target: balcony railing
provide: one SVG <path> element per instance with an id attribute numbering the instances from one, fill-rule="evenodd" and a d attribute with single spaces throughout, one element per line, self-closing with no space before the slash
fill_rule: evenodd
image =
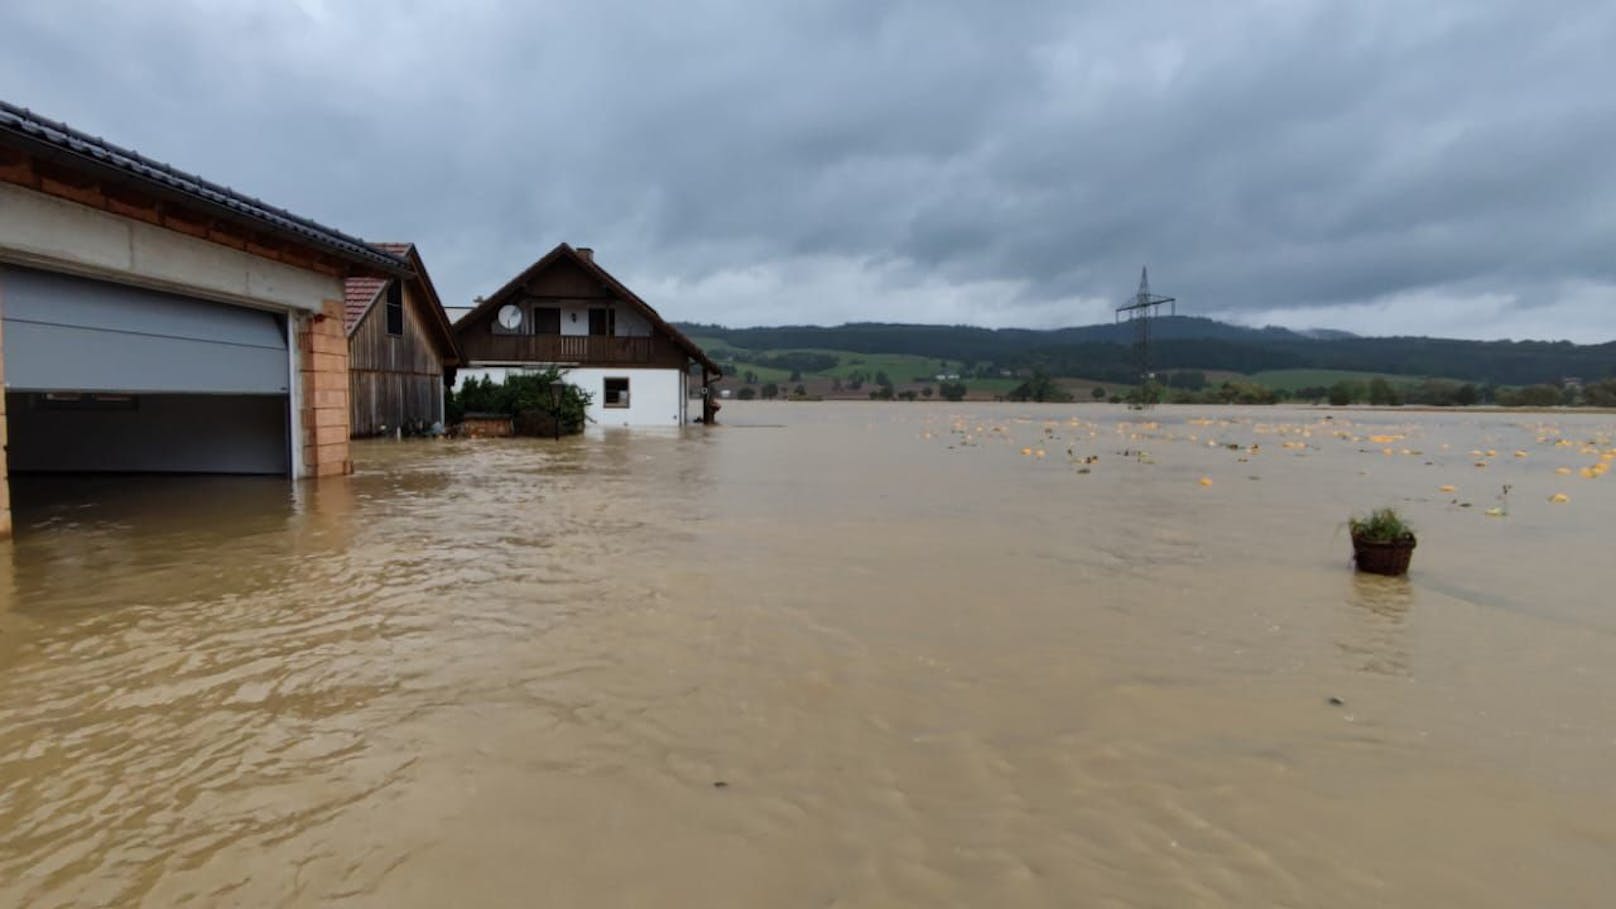
<path id="1" fill-rule="evenodd" d="M 576 335 L 511 335 L 493 334 L 483 338 L 477 346 L 486 352 L 479 351 L 480 359 L 516 362 L 570 363 L 649 363 L 653 359 L 655 338 Z"/>

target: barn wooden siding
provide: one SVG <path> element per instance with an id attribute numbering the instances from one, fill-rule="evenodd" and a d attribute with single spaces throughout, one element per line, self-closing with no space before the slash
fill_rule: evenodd
<path id="1" fill-rule="evenodd" d="M 415 287 L 405 284 L 404 334 L 394 337 L 386 332 L 385 297 L 370 308 L 350 337 L 350 375 L 351 435 L 360 437 L 391 433 L 404 424 L 422 420 L 429 425 L 442 419 L 444 392 L 442 359 L 425 330 L 419 312 L 426 301 L 417 300 Z"/>

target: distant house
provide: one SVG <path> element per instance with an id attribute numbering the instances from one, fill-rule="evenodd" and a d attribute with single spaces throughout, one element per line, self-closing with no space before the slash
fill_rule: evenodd
<path id="1" fill-rule="evenodd" d="M 414 273 L 406 277 L 349 277 L 345 283 L 345 325 L 349 348 L 350 432 L 354 438 L 425 429 L 444 420 L 445 398 L 460 360 L 454 332 L 416 247 L 407 243 L 376 243 L 372 245 L 409 263 Z"/>
<path id="2" fill-rule="evenodd" d="M 560 244 L 455 322 L 455 332 L 463 360 L 459 381 L 486 376 L 500 382 L 511 373 L 559 367 L 569 382 L 594 395 L 588 415 L 596 423 L 609 426 L 676 426 L 692 421 L 691 398 L 701 401 L 700 418 L 710 423 L 716 408 L 710 385 L 721 377 L 720 367 L 691 340 L 667 322 L 654 309 L 595 262 L 591 250 Z"/>

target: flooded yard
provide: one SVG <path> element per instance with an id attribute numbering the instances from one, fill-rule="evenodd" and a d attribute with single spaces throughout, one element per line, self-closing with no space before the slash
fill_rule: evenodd
<path id="1" fill-rule="evenodd" d="M 17 482 L 17 537 L 0 559 L 0 905 L 508 905 L 515 906 L 1608 905 L 1616 887 L 1616 480 L 1596 469 L 1616 457 L 1616 417 L 1605 415 L 1165 407 L 1143 414 L 1107 405 L 726 403 L 721 428 L 593 432 L 577 440 L 356 443 L 357 475 L 337 481 L 115 479 Z M 1421 534 L 1408 580 L 1354 575 L 1345 517 L 1388 503 L 1405 511 Z"/>

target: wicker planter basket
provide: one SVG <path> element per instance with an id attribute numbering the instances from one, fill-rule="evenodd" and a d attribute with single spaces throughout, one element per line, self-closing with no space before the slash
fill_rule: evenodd
<path id="1" fill-rule="evenodd" d="M 1355 563 L 1358 570 L 1381 575 L 1400 576 L 1408 572 L 1413 551 L 1418 543 L 1412 535 L 1401 540 L 1383 541 L 1370 540 L 1354 534 L 1353 541 Z"/>

